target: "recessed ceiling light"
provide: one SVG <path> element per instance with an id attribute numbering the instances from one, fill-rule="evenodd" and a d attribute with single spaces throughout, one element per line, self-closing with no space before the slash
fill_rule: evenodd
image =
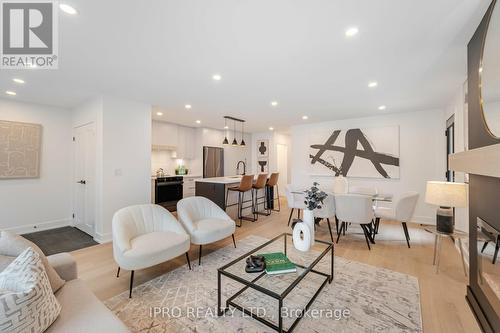
<path id="1" fill-rule="evenodd" d="M 374 88 L 378 86 L 378 82 L 376 81 L 372 81 L 368 83 L 368 87 L 370 88 Z"/>
<path id="2" fill-rule="evenodd" d="M 76 9 L 73 7 L 67 4 L 61 3 L 59 6 L 60 9 L 64 12 L 71 15 L 76 15 L 78 13 Z"/>
<path id="3" fill-rule="evenodd" d="M 269 130 L 272 131 L 274 130 L 274 127 L 269 127 Z"/>
<path id="4" fill-rule="evenodd" d="M 479 73 L 482 73 L 483 69 L 482 65 L 479 69 Z"/>
<path id="5" fill-rule="evenodd" d="M 352 37 L 358 34 L 359 30 L 358 27 L 348 27 L 350 28 L 346 29 L 345 34 L 346 37 Z"/>
<path id="6" fill-rule="evenodd" d="M 386 108 L 386 106 L 384 105 L 382 105 L 378 107 L 378 110 L 385 110 Z"/>
<path id="7" fill-rule="evenodd" d="M 307 117 L 309 116 L 306 115 L 302 116 L 303 121 L 304 120 L 307 120 L 309 118 Z"/>
<path id="8" fill-rule="evenodd" d="M 224 129 L 228 129 L 230 127 L 226 125 L 225 127 L 224 125 Z"/>
<path id="9" fill-rule="evenodd" d="M 190 109 L 193 107 L 189 104 L 186 104 L 185 107 L 186 109 Z"/>
<path id="10" fill-rule="evenodd" d="M 212 77 L 213 80 L 216 81 L 220 81 L 222 77 L 221 76 L 220 74 L 214 74 Z"/>
<path id="11" fill-rule="evenodd" d="M 156 114 L 157 116 L 161 116 L 164 114 L 161 112 L 157 112 Z"/>
<path id="12" fill-rule="evenodd" d="M 12 81 L 19 84 L 23 84 L 26 82 L 23 80 L 18 78 L 14 78 Z"/>
<path id="13" fill-rule="evenodd" d="M 271 104 L 271 106 L 275 107 L 279 104 L 278 103 L 277 101 L 273 101 L 269 104 Z"/>
<path id="14" fill-rule="evenodd" d="M 17 94 L 17 93 L 13 91 L 7 91 L 5 92 L 7 95 L 16 96 Z"/>
<path id="15" fill-rule="evenodd" d="M 197 125 L 198 124 L 201 124 L 201 121 L 200 120 L 196 120 Z"/>

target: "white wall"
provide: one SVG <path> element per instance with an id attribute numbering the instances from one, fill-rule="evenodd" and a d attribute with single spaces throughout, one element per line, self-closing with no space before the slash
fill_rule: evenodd
<path id="1" fill-rule="evenodd" d="M 119 209 L 129 205 L 147 203 L 151 202 L 151 105 L 105 96 L 96 98 L 85 103 L 73 111 L 73 126 L 79 126 L 94 121 L 96 125 L 96 205 L 95 240 L 99 242 L 111 241 L 111 223 L 113 214 Z"/>
<path id="2" fill-rule="evenodd" d="M 256 142 L 259 140 L 269 140 L 269 150 L 268 154 L 269 168 L 269 174 L 274 172 L 278 172 L 277 151 L 277 144 L 286 145 L 288 149 L 287 154 L 288 152 L 288 167 L 287 178 L 285 183 L 291 183 L 292 148 L 292 144 L 290 136 L 286 134 L 273 132 L 271 131 L 264 132 L 258 132 L 252 134 L 252 150 L 251 154 L 253 163 L 251 171 L 255 174 L 260 173 L 260 168 L 257 163 L 257 149 Z M 284 195 L 284 189 L 282 187 L 280 195 Z"/>
<path id="3" fill-rule="evenodd" d="M 0 180 L 0 229 L 9 229 L 17 233 L 24 233 L 69 225 L 72 219 L 71 198 L 71 156 L 72 132 L 71 111 L 64 109 L 11 101 L 0 99 L 0 119 L 5 120 L 42 124 L 42 140 L 40 174 L 40 178 L 28 179 Z"/>
<path id="4" fill-rule="evenodd" d="M 377 187 L 380 192 L 390 193 L 397 196 L 406 191 L 418 191 L 420 195 L 413 222 L 428 224 L 435 224 L 435 218 L 436 212 L 435 207 L 428 205 L 424 202 L 425 195 L 426 181 L 431 180 L 443 180 L 445 174 L 446 156 L 444 131 L 445 127 L 444 111 L 439 110 L 433 110 L 408 113 L 382 115 L 366 118 L 362 118 L 334 121 L 314 124 L 295 126 L 291 128 L 292 152 L 292 183 L 302 186 L 309 186 L 314 181 L 318 181 L 324 189 L 331 189 L 333 185 L 333 177 L 311 176 L 309 166 L 309 134 L 318 130 L 332 130 L 365 127 L 400 126 L 400 179 L 349 178 L 349 185 L 360 185 Z"/>

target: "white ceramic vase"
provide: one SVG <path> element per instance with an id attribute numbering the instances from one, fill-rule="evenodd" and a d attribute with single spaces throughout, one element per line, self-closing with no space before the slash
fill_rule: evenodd
<path id="1" fill-rule="evenodd" d="M 309 251 L 311 246 L 311 236 L 309 227 L 304 223 L 302 222 L 298 222 L 300 223 L 296 223 L 293 229 L 293 243 L 295 248 L 300 251 L 305 252 Z"/>
<path id="2" fill-rule="evenodd" d="M 303 223 L 309 228 L 311 237 L 311 242 L 310 246 L 312 246 L 315 244 L 315 240 L 314 215 L 313 210 L 305 209 L 303 211 Z"/>

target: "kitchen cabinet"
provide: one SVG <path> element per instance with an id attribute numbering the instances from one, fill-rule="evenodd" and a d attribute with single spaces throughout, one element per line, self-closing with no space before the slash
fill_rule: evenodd
<path id="1" fill-rule="evenodd" d="M 164 122 L 154 121 L 152 123 L 152 145 L 155 146 L 165 147 L 169 147 L 173 149 L 178 146 L 178 125 L 168 123 Z"/>
<path id="2" fill-rule="evenodd" d="M 194 158 L 195 133 L 195 129 L 190 127 L 178 126 L 177 133 L 177 144 L 176 153 L 174 157 L 180 159 L 185 159 L 189 160 Z"/>
<path id="3" fill-rule="evenodd" d="M 184 176 L 183 179 L 183 198 L 190 197 L 195 195 L 195 178 L 200 178 L 196 176 Z"/>

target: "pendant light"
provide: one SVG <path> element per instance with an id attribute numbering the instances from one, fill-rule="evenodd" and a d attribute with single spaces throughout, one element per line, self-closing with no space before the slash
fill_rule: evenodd
<path id="1" fill-rule="evenodd" d="M 234 138 L 232 142 L 233 147 L 234 146 L 238 146 L 238 143 L 236 139 L 236 121 L 233 121 L 234 127 L 233 125 L 234 133 L 233 131 Z"/>
<path id="2" fill-rule="evenodd" d="M 224 117 L 225 123 L 224 129 L 225 133 L 225 137 L 222 144 L 224 145 L 228 145 L 229 143 L 227 137 L 227 127 L 228 129 L 227 123 L 227 119 L 225 118 Z"/>
<path id="3" fill-rule="evenodd" d="M 244 122 L 240 123 L 242 124 L 241 139 L 240 147 L 241 146 L 243 147 L 246 146 L 246 144 L 244 140 Z"/>

